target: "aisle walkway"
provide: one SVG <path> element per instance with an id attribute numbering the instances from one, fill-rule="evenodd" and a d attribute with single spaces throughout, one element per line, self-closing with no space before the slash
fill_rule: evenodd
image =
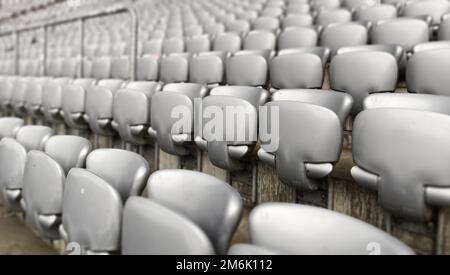
<path id="1" fill-rule="evenodd" d="M 16 215 L 9 213 L 4 209 L 0 207 L 0 255 L 53 255 L 58 253 L 54 249 L 38 238 L 26 227 L 22 221 L 20 221 Z"/>

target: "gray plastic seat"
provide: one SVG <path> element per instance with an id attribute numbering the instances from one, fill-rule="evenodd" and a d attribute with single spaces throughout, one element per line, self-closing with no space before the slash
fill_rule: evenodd
<path id="1" fill-rule="evenodd" d="M 28 84 L 29 79 L 23 78 L 19 78 L 14 81 L 12 95 L 11 99 L 11 103 L 13 110 L 14 113 L 19 116 L 24 116 L 27 114 L 25 105 L 26 103 L 26 92 Z"/>
<path id="2" fill-rule="evenodd" d="M 115 149 L 100 149 L 92 152 L 88 157 L 86 163 L 86 169 L 105 180 L 118 191 L 119 195 L 124 201 L 131 196 L 139 196 L 143 192 L 145 185 L 150 173 L 150 169 L 146 160 L 141 156 L 135 153 L 127 151 Z"/>
<path id="3" fill-rule="evenodd" d="M 68 78 L 60 78 L 58 79 L 50 80 L 43 86 L 42 103 L 42 110 L 46 121 L 50 123 L 54 123 L 63 119 L 61 115 L 62 107 L 63 93 L 64 87 L 72 81 Z"/>
<path id="4" fill-rule="evenodd" d="M 89 87 L 86 93 L 85 109 L 86 115 L 85 119 L 88 123 L 91 130 L 96 134 L 106 136 L 113 136 L 115 133 L 112 127 L 113 113 L 114 95 L 122 86 L 124 82 L 123 80 L 115 79 L 106 79 L 100 81 L 95 85 Z"/>
<path id="5" fill-rule="evenodd" d="M 163 41 L 162 48 L 162 53 L 167 55 L 175 53 L 181 53 L 185 51 L 185 47 L 184 40 L 180 38 L 168 38 Z"/>
<path id="6" fill-rule="evenodd" d="M 420 110 L 445 114 L 450 115 L 450 97 L 445 96 L 422 94 L 395 93 L 391 94 L 375 94 L 371 95 L 364 100 L 364 109 L 366 110 L 382 108 L 409 109 Z"/>
<path id="7" fill-rule="evenodd" d="M 316 25 L 320 26 L 325 27 L 331 24 L 340 23 L 347 23 L 352 21 L 352 16 L 351 12 L 346 9 L 333 9 L 329 10 L 322 10 L 317 16 L 316 21 Z"/>
<path id="8" fill-rule="evenodd" d="M 428 50 L 415 53 L 411 58 L 408 63 L 406 78 L 408 91 L 414 93 L 420 93 L 442 95 L 450 96 L 448 87 L 450 82 L 447 72 L 450 70 L 450 48 L 444 48 L 442 49 Z"/>
<path id="9" fill-rule="evenodd" d="M 314 18 L 309 14 L 290 14 L 292 15 L 287 15 L 283 20 L 282 24 L 284 29 L 291 27 L 308 27 L 312 26 L 314 22 Z"/>
<path id="10" fill-rule="evenodd" d="M 35 150 L 38 151 L 43 151 L 46 143 L 54 133 L 53 129 L 42 126 L 24 126 L 17 131 L 16 140 L 7 137 L 2 139 L 0 149 L 0 158 L 2 158 L 0 167 L 1 173 L 0 185 L 2 189 L 2 196 L 3 202 L 7 207 L 16 212 L 20 212 L 23 210 L 20 203 L 22 197 L 23 183 L 23 176 L 27 152 Z"/>
<path id="11" fill-rule="evenodd" d="M 161 61 L 160 72 L 160 81 L 167 84 L 172 83 L 186 82 L 188 80 L 189 72 L 189 58 L 184 55 L 173 54 L 168 56 L 163 57 Z"/>
<path id="12" fill-rule="evenodd" d="M 277 18 L 271 17 L 260 17 L 253 22 L 253 27 L 252 25 L 253 30 L 264 30 L 268 31 L 275 32 L 280 28 L 280 22 Z"/>
<path id="13" fill-rule="evenodd" d="M 49 139 L 43 152 L 39 151 L 31 151 L 27 156 L 23 179 L 23 197 L 21 203 L 23 209 L 26 214 L 27 223 L 41 236 L 47 239 L 54 240 L 59 239 L 59 228 L 61 220 L 63 192 L 66 176 L 70 169 L 75 168 L 83 168 L 85 165 L 86 158 L 92 147 L 89 141 L 83 138 L 74 136 L 57 136 Z"/>
<path id="14" fill-rule="evenodd" d="M 280 34 L 278 42 L 278 49 L 280 50 L 292 48 L 313 47 L 318 44 L 318 34 L 314 29 L 305 27 L 291 27 L 286 29 Z"/>
<path id="15" fill-rule="evenodd" d="M 432 16 L 434 25 L 439 25 L 441 21 L 443 15 L 449 11 L 450 6 L 448 1 L 444 0 L 438 1 L 415 1 L 407 4 L 403 9 L 403 15 L 409 17 L 420 16 L 427 15 Z"/>
<path id="16" fill-rule="evenodd" d="M 319 186 L 332 172 L 334 165 L 339 159 L 342 148 L 343 138 L 343 130 L 342 123 L 336 113 L 325 107 L 310 104 L 299 101 L 286 101 L 282 100 L 265 104 L 269 111 L 277 108 L 279 112 L 279 134 L 278 140 L 262 140 L 262 147 L 258 153 L 259 159 L 266 163 L 275 167 L 282 182 L 302 191 L 313 191 L 317 190 Z M 267 117 L 260 116 L 260 125 L 267 125 L 268 129 L 272 129 L 277 126 L 272 124 L 272 120 L 269 121 Z"/>
<path id="17" fill-rule="evenodd" d="M 324 66 L 320 57 L 316 55 L 307 53 L 301 53 L 297 54 L 286 54 L 273 58 L 270 65 L 270 76 L 272 87 L 275 89 L 316 88 L 321 88 L 324 80 Z"/>
<path id="18" fill-rule="evenodd" d="M 0 140 L 4 138 L 15 138 L 20 128 L 24 126 L 24 120 L 20 118 L 10 117 L 4 117 L 0 118 Z"/>
<path id="19" fill-rule="evenodd" d="M 100 255 L 118 253 L 120 250 L 120 239 L 123 209 L 123 202 L 121 197 L 114 187 L 100 177 L 88 171 L 81 169 L 72 169 L 69 173 L 66 181 L 63 199 L 63 208 L 62 225 L 60 228 L 60 233 L 68 243 L 75 243 L 80 246 L 82 254 Z"/>
<path id="20" fill-rule="evenodd" d="M 416 45 L 413 49 L 412 54 L 416 54 L 415 53 L 427 50 L 431 50 L 440 49 L 450 48 L 450 41 L 435 41 L 431 42 L 423 43 Z"/>
<path id="21" fill-rule="evenodd" d="M 140 81 L 157 81 L 159 78 L 159 57 L 152 55 L 145 55 L 142 57 L 137 59 L 137 80 Z"/>
<path id="22" fill-rule="evenodd" d="M 343 23 L 341 24 L 336 24 L 328 25 L 323 31 L 320 38 L 320 45 L 327 47 L 331 50 L 331 57 L 332 59 L 339 49 L 343 47 L 354 46 L 366 45 L 368 42 L 368 33 L 367 29 L 364 25 L 357 23 Z"/>
<path id="23" fill-rule="evenodd" d="M 95 81 L 94 79 L 76 79 L 73 83 L 68 85 L 63 88 L 62 99 L 62 109 L 61 114 L 63 117 L 65 122 L 70 128 L 75 129 L 79 129 L 83 130 L 88 128 L 87 120 L 85 119 L 86 109 L 86 92 L 90 86 L 94 85 Z"/>
<path id="24" fill-rule="evenodd" d="M 145 42 L 143 46 L 142 53 L 144 55 L 161 55 L 163 51 L 162 46 L 163 48 L 163 39 L 152 39 L 150 40 Z"/>
<path id="25" fill-rule="evenodd" d="M 203 52 L 207 52 L 211 50 L 211 40 L 209 36 L 207 35 L 198 35 L 200 36 L 195 36 L 191 37 L 186 40 L 186 50 L 187 52 L 195 54 Z"/>
<path id="26" fill-rule="evenodd" d="M 236 255 L 243 255 L 248 254 L 247 249 L 250 248 L 254 255 L 272 254 L 319 255 L 414 255 L 414 251 L 403 243 L 386 233 L 371 225 L 346 215 L 315 207 L 292 204 L 270 203 L 259 206 L 252 211 L 249 221 L 250 233 L 253 246 L 233 248 L 230 250 Z"/>
<path id="27" fill-rule="evenodd" d="M 374 25 L 371 31 L 371 42 L 374 44 L 391 44 L 402 46 L 405 52 L 410 52 L 414 46 L 420 43 L 428 42 L 430 38 L 430 31 L 427 22 L 419 19 L 411 18 L 397 18 L 392 20 L 380 21 Z"/>
<path id="28" fill-rule="evenodd" d="M 0 204 L 13 210 L 17 211 L 21 211 L 20 203 L 20 199 L 22 187 L 22 181 L 26 158 L 27 153 L 24 147 L 19 143 L 13 139 L 5 136 L 0 142 Z"/>
<path id="29" fill-rule="evenodd" d="M 38 120 L 43 119 L 44 115 L 42 111 L 44 85 L 50 80 L 47 78 L 35 78 L 37 79 L 30 80 L 27 85 L 25 99 L 25 107 L 28 114 L 32 117 Z"/>
<path id="30" fill-rule="evenodd" d="M 2 112 L 6 113 L 11 111 L 12 107 L 11 101 L 12 101 L 13 94 L 14 84 L 17 81 L 13 78 L 2 78 L 0 81 L 0 107 Z"/>
<path id="31" fill-rule="evenodd" d="M 352 111 L 352 115 L 355 115 L 362 110 L 363 101 L 368 95 L 373 93 L 394 92 L 397 86 L 398 80 L 398 68 L 397 61 L 394 56 L 385 52 L 370 51 L 366 52 L 351 52 L 338 55 L 332 60 L 330 67 L 330 85 L 333 90 L 348 93 L 352 96 L 355 102 Z"/>
<path id="32" fill-rule="evenodd" d="M 341 0 L 313 0 L 315 1 L 311 1 L 310 5 L 311 4 L 315 10 L 328 10 L 337 9 L 341 7 Z"/>
<path id="33" fill-rule="evenodd" d="M 221 84 L 225 78 L 225 61 L 226 57 L 220 54 L 215 55 L 214 52 L 210 52 L 194 56 L 191 60 L 189 66 L 189 79 L 191 83 L 199 83 L 209 85 Z"/>
<path id="34" fill-rule="evenodd" d="M 147 133 L 150 126 L 150 120 L 151 100 L 153 96 L 159 89 L 159 83 L 155 82 L 132 82 L 127 84 L 125 88 L 118 90 L 114 97 L 114 106 L 112 126 L 119 134 L 123 141 L 135 145 L 144 145 L 150 142 Z"/>
<path id="35" fill-rule="evenodd" d="M 148 186 L 149 198 L 153 201 L 169 208 L 176 212 L 181 214 L 196 224 L 204 231 L 211 241 L 217 254 L 225 254 L 228 248 L 242 216 L 243 206 L 241 197 L 237 191 L 233 189 L 230 185 L 212 176 L 198 172 L 183 170 L 166 170 L 154 173 L 149 179 Z"/>
<path id="36" fill-rule="evenodd" d="M 293 101 L 316 105 L 324 107 L 331 110 L 335 112 L 342 124 L 344 125 L 349 115 L 352 108 L 353 103 L 353 99 L 350 95 L 343 93 L 327 90 L 303 89 L 284 89 L 276 92 L 272 94 L 271 100 L 276 102 L 281 101 Z"/>
<path id="37" fill-rule="evenodd" d="M 450 40 L 450 14 L 446 14 L 448 15 L 444 15 L 442 19 L 442 23 L 440 25 L 438 33 L 438 39 L 441 40 Z"/>
<path id="38" fill-rule="evenodd" d="M 374 51 L 390 53 L 391 54 L 395 57 L 398 62 L 402 62 L 401 61 L 404 56 L 404 52 L 401 46 L 393 45 L 389 45 L 375 44 L 373 45 L 368 45 L 349 47 L 340 48 L 337 52 L 337 55 L 353 52 L 367 52 Z"/>
<path id="39" fill-rule="evenodd" d="M 321 60 L 325 68 L 325 66 L 328 62 L 331 52 L 329 48 L 325 47 L 304 47 L 300 48 L 295 48 L 282 50 L 278 52 L 278 56 L 280 56 L 290 54 L 313 54 L 318 56 Z"/>
<path id="40" fill-rule="evenodd" d="M 230 85 L 253 86 L 264 86 L 267 84 L 268 72 L 268 66 L 267 59 L 264 57 L 259 55 L 248 53 L 250 54 L 240 54 L 238 53 L 227 60 L 226 67 L 227 83 Z"/>
<path id="41" fill-rule="evenodd" d="M 214 255 L 214 249 L 207 235 L 196 225 L 185 217 L 159 204 L 144 198 L 135 197 L 129 199 L 124 210 L 123 221 L 122 244 L 122 255 Z"/>
<path id="42" fill-rule="evenodd" d="M 273 32 L 262 30 L 256 30 L 248 33 L 246 37 L 244 39 L 243 46 L 244 50 L 276 50 L 277 38 Z"/>
<path id="43" fill-rule="evenodd" d="M 449 206 L 448 186 L 448 176 L 449 171 L 446 166 L 446 161 L 450 154 L 448 143 L 449 142 L 450 118 L 447 114 L 419 110 L 395 109 L 372 109 L 361 112 L 354 123 L 353 134 L 353 153 L 356 166 L 352 170 L 352 175 L 358 184 L 373 191 L 378 193 L 378 200 L 382 207 L 395 216 L 416 221 L 425 221 L 431 218 L 431 207 L 445 207 Z"/>
<path id="44" fill-rule="evenodd" d="M 202 112 L 200 112 L 202 123 L 198 135 L 195 139 L 197 146 L 201 149 L 207 151 L 211 162 L 215 165 L 223 169 L 230 171 L 239 171 L 245 168 L 245 161 L 252 152 L 256 144 L 257 134 L 258 109 L 266 103 L 269 98 L 269 94 L 265 89 L 247 86 L 224 86 L 212 89 L 210 96 L 205 98 L 202 103 Z M 224 119 L 222 136 L 216 136 L 205 126 L 213 121 L 205 116 L 205 111 L 219 109 L 224 110 L 229 107 L 238 108 L 239 112 L 237 120 L 235 120 L 236 114 L 229 115 L 233 120 L 231 129 Z M 234 137 L 229 139 L 230 133 L 234 133 Z M 245 115 L 244 119 L 239 115 Z"/>
<path id="45" fill-rule="evenodd" d="M 242 40 L 241 38 L 238 34 L 234 33 L 225 33 L 216 37 L 213 44 L 213 50 L 216 51 L 228 52 L 233 53 L 238 51 L 241 50 L 242 46 Z"/>
<path id="46" fill-rule="evenodd" d="M 227 32 L 244 33 L 250 31 L 251 27 L 250 23 L 246 20 L 234 20 L 230 22 L 229 21 L 226 25 L 226 28 Z"/>
<path id="47" fill-rule="evenodd" d="M 385 4 L 381 4 L 379 5 L 371 6 L 367 6 L 361 7 L 356 9 L 354 16 L 354 18 L 358 21 L 375 23 L 382 20 L 387 20 L 392 19 L 397 17 L 398 12 L 396 7 L 392 5 Z"/>

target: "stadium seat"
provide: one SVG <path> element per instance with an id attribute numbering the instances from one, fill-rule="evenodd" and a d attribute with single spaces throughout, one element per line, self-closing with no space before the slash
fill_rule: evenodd
<path id="1" fill-rule="evenodd" d="M 0 153 L 1 163 L 0 168 L 2 172 L 1 175 L 1 188 L 3 203 L 8 208 L 16 212 L 23 212 L 20 202 L 22 198 L 23 184 L 23 176 L 26 160 L 27 152 L 32 151 L 43 151 L 46 143 L 55 132 L 50 128 L 42 126 L 24 126 L 18 130 L 15 139 L 6 137 L 1 140 Z"/>
<path id="2" fill-rule="evenodd" d="M 280 50 L 293 48 L 312 47 L 317 46 L 318 42 L 318 34 L 314 29 L 305 27 L 291 27 L 284 30 L 280 35 L 278 39 L 278 49 Z"/>
<path id="3" fill-rule="evenodd" d="M 356 166 L 352 170 L 352 175 L 359 184 L 377 193 L 379 203 L 391 214 L 407 219 L 418 221 L 424 221 L 431 219 L 431 212 L 429 206 L 439 207 L 448 205 L 447 184 L 446 178 L 448 169 L 443 167 L 444 161 L 449 155 L 447 134 L 450 123 L 448 115 L 430 111 L 407 109 L 396 109 L 383 108 L 366 110 L 359 114 L 354 124 L 353 133 L 353 153 Z M 387 151 L 390 153 L 388 158 L 383 154 Z"/>
<path id="4" fill-rule="evenodd" d="M 316 255 L 348 254 L 353 255 L 414 255 L 412 249 L 379 229 L 351 217 L 327 210 L 309 206 L 275 203 L 270 203 L 258 207 L 252 211 L 249 221 L 250 233 L 252 245 L 240 245 L 233 247 L 230 251 L 230 255 L 243 255 L 247 254 L 258 255 L 270 254 Z M 334 228 L 333 234 L 329 234 L 328 228 Z"/>
<path id="5" fill-rule="evenodd" d="M 150 178 L 148 184 L 148 193 L 151 200 L 167 207 L 191 220 L 203 230 L 210 239 L 217 254 L 226 254 L 232 237 L 236 230 L 241 218 L 243 209 L 242 200 L 238 192 L 227 184 L 211 176 L 197 172 L 182 170 L 166 170 L 154 173 Z M 209 209 L 205 213 L 203 209 Z"/>
<path id="6" fill-rule="evenodd" d="M 406 78 L 408 91 L 412 93 L 420 93 L 440 95 L 450 95 L 448 92 L 449 80 L 446 73 L 450 68 L 450 48 L 445 48 L 439 49 L 421 51 L 414 53 L 408 63 Z"/>
<path id="7" fill-rule="evenodd" d="M 147 199 L 137 197 L 133 197 L 128 200 L 125 207 L 123 217 L 122 244 L 122 255 L 214 255 L 214 249 L 208 237 L 200 228 L 187 218 L 176 212 L 159 204 Z"/>
<path id="8" fill-rule="evenodd" d="M 323 31 L 320 38 L 320 46 L 328 47 L 331 51 L 331 57 L 332 59 L 339 49 L 343 47 L 355 46 L 364 45 L 368 43 L 368 33 L 367 29 L 364 25 L 357 23 L 346 23 L 342 24 L 333 24 L 326 27 Z"/>
<path id="9" fill-rule="evenodd" d="M 279 135 L 276 149 L 272 147 L 274 140 L 262 140 L 262 147 L 257 154 L 260 160 L 276 168 L 278 175 L 284 183 L 292 186 L 301 191 L 314 191 L 318 189 L 319 183 L 325 179 L 331 174 L 334 165 L 338 160 L 341 154 L 343 139 L 343 126 L 351 109 L 353 101 L 350 96 L 335 92 L 311 90 L 281 90 L 272 96 L 273 101 L 265 105 L 272 111 L 274 107 L 279 109 Z M 275 126 L 267 116 L 260 116 L 260 125 L 266 125 L 272 130 Z M 295 122 L 288 118 L 296 117 Z"/>
<path id="10" fill-rule="evenodd" d="M 66 176 L 70 169 L 75 168 L 84 168 L 86 159 L 92 147 L 89 141 L 83 138 L 74 136 L 56 136 L 49 139 L 45 146 L 44 151 L 32 151 L 28 153 L 23 178 L 23 197 L 21 201 L 22 208 L 26 214 L 26 219 L 29 225 L 41 236 L 47 239 L 55 240 L 60 238 L 58 230 L 61 222 L 63 192 Z"/>
<path id="11" fill-rule="evenodd" d="M 370 51 L 360 51 L 358 52 L 351 52 L 338 55 L 332 60 L 330 67 L 330 86 L 333 90 L 348 93 L 352 96 L 355 102 L 352 111 L 352 115 L 355 115 L 362 110 L 363 101 L 369 94 L 377 93 L 394 92 L 397 86 L 398 80 L 398 68 L 397 61 L 394 56 L 386 52 Z"/>

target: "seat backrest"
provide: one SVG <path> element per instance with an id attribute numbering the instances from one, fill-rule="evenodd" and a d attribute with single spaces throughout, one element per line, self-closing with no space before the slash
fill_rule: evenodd
<path id="1" fill-rule="evenodd" d="M 63 227 L 68 237 L 68 242 L 72 243 L 76 243 L 81 247 L 83 254 L 94 253 L 107 253 L 118 252 L 120 249 L 120 238 L 123 210 L 123 204 L 122 199 L 117 191 L 108 182 L 96 175 L 88 171 L 81 169 L 72 169 L 69 173 L 66 181 L 63 199 Z"/>
<path id="2" fill-rule="evenodd" d="M 24 120 L 20 118 L 8 117 L 2 117 L 4 118 L 0 118 L 0 140 L 4 138 L 15 138 L 20 128 L 24 126 Z"/>
<path id="3" fill-rule="evenodd" d="M 167 170 L 157 172 L 152 175 L 149 180 L 148 185 L 149 198 L 154 201 L 167 207 L 181 214 L 189 219 L 199 226 L 208 236 L 215 249 L 216 253 L 221 254 L 225 254 L 242 215 L 242 200 L 238 192 L 232 188 L 226 183 L 214 177 L 198 172 L 183 170 Z"/>
<path id="4" fill-rule="evenodd" d="M 343 125 L 344 125 L 349 115 L 353 105 L 353 98 L 349 95 L 344 93 L 325 90 L 301 89 L 283 89 L 285 90 L 280 90 L 273 94 L 272 95 L 272 101 L 295 101 L 321 106 L 331 110 L 336 113 L 340 120 Z"/>
<path id="5" fill-rule="evenodd" d="M 130 58 L 127 56 L 118 56 L 113 59 L 111 65 L 111 77 L 114 79 L 124 79 L 122 80 L 130 79 L 131 76 L 130 71 Z"/>
<path id="6" fill-rule="evenodd" d="M 272 119 L 268 120 L 268 116 L 260 116 L 260 125 L 267 125 L 267 129 L 273 129 L 279 126 L 279 133 L 275 138 L 278 140 L 262 140 L 262 148 L 258 154 L 261 158 L 268 154 L 274 156 L 274 165 L 281 180 L 285 183 L 299 190 L 306 191 L 313 191 L 317 190 L 320 184 L 329 175 L 331 171 L 327 171 L 323 174 L 315 175 L 315 167 L 310 166 L 316 164 L 327 164 L 331 168 L 339 159 L 342 148 L 343 134 L 342 122 L 334 111 L 321 106 L 292 101 L 277 101 L 266 104 L 268 112 L 278 108 L 279 115 L 279 121 Z M 276 122 L 279 125 L 271 125 Z"/>
<path id="7" fill-rule="evenodd" d="M 185 82 L 188 80 L 189 72 L 189 58 L 181 55 L 169 55 L 171 56 L 166 56 L 162 58 L 161 62 L 160 73 L 160 80 L 164 83 L 170 83 Z"/>
<path id="8" fill-rule="evenodd" d="M 414 46 L 420 43 L 428 42 L 430 38 L 430 31 L 427 22 L 419 19 L 411 18 L 397 18 L 391 20 L 381 21 L 374 25 L 371 31 L 371 42 L 374 44 L 392 44 L 402 46 L 406 53 L 412 50 Z"/>
<path id="9" fill-rule="evenodd" d="M 142 57 L 138 58 L 137 65 L 137 80 L 140 81 L 155 81 L 159 80 L 159 57 L 152 55 L 145 55 Z"/>
<path id="10" fill-rule="evenodd" d="M 444 15 L 442 21 L 439 28 L 438 35 L 439 40 L 450 40 L 450 15 Z"/>
<path id="11" fill-rule="evenodd" d="M 372 6 L 368 6 L 357 8 L 354 15 L 356 20 L 364 22 L 368 22 L 375 23 L 382 20 L 387 20 L 392 19 L 397 17 L 397 12 L 398 14 L 397 8 L 393 5 L 383 4 L 379 4 L 381 5 Z"/>
<path id="12" fill-rule="evenodd" d="M 110 124 L 111 124 L 113 117 L 114 94 L 120 89 L 124 83 L 123 80 L 113 79 L 107 79 L 99 82 L 95 85 L 89 87 L 86 93 L 85 110 L 90 128 L 93 132 L 99 135 L 110 136 L 115 134 Z"/>
<path id="13" fill-rule="evenodd" d="M 92 77 L 99 80 L 102 79 L 107 79 L 111 77 L 111 69 L 112 61 L 110 57 L 98 57 L 93 60 L 92 67 Z"/>
<path id="14" fill-rule="evenodd" d="M 253 22 L 253 30 L 265 30 L 273 32 L 278 30 L 280 26 L 280 22 L 277 18 L 269 17 L 260 17 Z"/>
<path id="15" fill-rule="evenodd" d="M 159 204 L 144 198 L 134 197 L 129 199 L 124 209 L 123 222 L 122 245 L 122 255 L 210 255 L 214 254 L 214 249 L 208 237 L 199 227 L 189 220 L 181 215 Z"/>
<path id="16" fill-rule="evenodd" d="M 404 52 L 401 46 L 393 45 L 373 44 L 375 45 L 366 45 L 349 47 L 345 47 L 341 48 L 337 51 L 337 55 L 353 52 L 362 52 L 373 51 L 384 52 L 392 54 L 396 59 L 399 62 L 399 64 L 404 56 Z"/>
<path id="17" fill-rule="evenodd" d="M 132 196 L 140 195 L 143 190 L 151 170 L 146 160 L 141 156 L 135 153 L 127 151 L 114 149 L 100 149 L 92 152 L 88 157 L 86 163 L 86 169 L 100 177 L 106 181 L 117 190 L 123 201 Z"/>
<path id="18" fill-rule="evenodd" d="M 78 129 L 87 129 L 87 124 L 83 117 L 85 113 L 85 107 L 86 93 L 87 89 L 96 82 L 92 79 L 77 79 L 71 84 L 64 87 L 62 97 L 62 108 L 64 116 L 64 120 L 67 125 L 71 128 Z"/>
<path id="19" fill-rule="evenodd" d="M 448 1 L 442 0 L 437 0 L 435 1 L 415 1 L 407 4 L 403 9 L 403 15 L 409 17 L 419 16 L 426 15 L 432 16 L 433 20 L 433 24 L 440 24 L 443 15 L 448 13 L 450 6 Z"/>
<path id="20" fill-rule="evenodd" d="M 248 33 L 244 40 L 243 46 L 244 50 L 276 50 L 277 38 L 273 32 L 262 30 L 255 30 L 257 31 L 252 31 Z"/>
<path id="21" fill-rule="evenodd" d="M 313 25 L 314 21 L 313 17 L 309 14 L 290 14 L 285 17 L 283 21 L 283 28 L 296 27 L 308 27 Z"/>
<path id="22" fill-rule="evenodd" d="M 35 151 L 28 153 L 23 180 L 23 200 L 22 205 L 26 214 L 27 222 L 42 236 L 52 240 L 59 239 L 59 226 L 58 217 L 62 212 L 62 202 L 64 185 L 67 173 L 73 168 L 84 168 L 86 158 L 92 147 L 89 141 L 83 138 L 75 136 L 57 136 L 49 139 L 45 147 L 45 152 Z M 52 219 L 47 223 L 45 218 Z"/>
<path id="23" fill-rule="evenodd" d="M 190 53 L 197 54 L 195 53 L 207 52 L 211 50 L 211 40 L 209 36 L 207 35 L 198 35 L 200 36 L 195 36 L 191 37 L 186 40 L 186 51 Z"/>
<path id="24" fill-rule="evenodd" d="M 227 83 L 230 85 L 255 86 L 263 86 L 267 84 L 268 72 L 268 65 L 267 60 L 263 57 L 258 55 L 248 54 L 243 55 L 235 55 L 228 59 L 226 66 Z"/>
<path id="25" fill-rule="evenodd" d="M 289 204 L 272 203 L 259 206 L 251 212 L 249 223 L 251 239 L 254 244 L 286 254 L 308 254 L 312 255 L 323 254 L 352 254 L 369 255 L 373 252 L 384 255 L 399 254 L 415 254 L 410 248 L 393 237 L 373 226 L 351 217 L 324 209 L 308 206 Z M 327 233 L 329 228 L 333 228 L 333 234 Z"/>
<path id="26" fill-rule="evenodd" d="M 442 49 L 428 50 L 415 53 L 408 62 L 406 75 L 408 92 L 442 95 L 450 95 L 448 89 L 450 81 L 446 73 L 450 68 L 450 48 Z"/>
<path id="27" fill-rule="evenodd" d="M 151 100 L 153 96 L 157 91 L 159 87 L 159 84 L 155 82 L 134 82 L 127 84 L 126 88 L 121 89 L 114 95 L 114 112 L 113 116 L 118 128 L 116 129 L 123 140 L 131 144 L 138 145 L 144 145 L 149 143 L 150 141 L 146 136 L 146 132 L 150 124 L 150 116 Z"/>
<path id="28" fill-rule="evenodd" d="M 353 98 L 355 102 L 352 110 L 352 114 L 356 114 L 362 110 L 362 105 L 363 101 L 369 94 L 383 92 L 392 92 L 396 89 L 398 81 L 398 67 L 396 59 L 390 54 L 383 52 L 374 52 L 354 52 L 342 54 L 335 57 L 332 61 L 330 67 L 330 85 L 333 90 L 349 93 Z"/>
<path id="29" fill-rule="evenodd" d="M 194 109 L 195 111 L 194 101 L 205 97 L 208 93 L 206 86 L 198 83 L 181 83 L 179 84 L 170 84 L 165 86 L 163 92 L 157 94 L 152 98 L 151 111 L 151 125 L 153 133 L 153 137 L 157 140 L 160 148 L 167 153 L 174 155 L 183 156 L 187 155 L 191 152 L 184 146 L 193 141 L 194 127 Z M 181 127 L 175 128 L 181 120 L 184 122 Z M 182 141 L 177 141 L 180 137 Z M 178 118 L 178 115 L 183 116 Z"/>
<path id="30" fill-rule="evenodd" d="M 448 179 L 450 175 L 445 162 L 450 156 L 449 138 L 450 128 L 450 117 L 446 114 L 407 109 L 372 109 L 361 112 L 355 120 L 353 131 L 353 150 L 354 160 L 357 167 L 352 168 L 352 175 L 358 183 L 377 192 L 379 203 L 391 214 L 416 221 L 424 221 L 431 218 L 431 210 L 427 207 L 428 201 L 426 194 L 427 187 L 448 188 Z M 389 157 L 385 157 L 388 152 Z"/>
<path id="31" fill-rule="evenodd" d="M 225 76 L 225 69 L 224 60 L 218 56 L 212 55 L 199 55 L 193 57 L 190 62 L 189 69 L 189 76 L 190 82 L 204 84 L 208 85 L 213 84 L 219 84 L 223 83 Z"/>
<path id="32" fill-rule="evenodd" d="M 446 96 L 433 95 L 425 94 L 394 93 L 390 94 L 375 94 L 371 95 L 364 100 L 363 106 L 365 110 L 383 108 L 408 109 L 420 110 L 439 113 L 450 115 L 450 97 Z"/>
<path id="33" fill-rule="evenodd" d="M 300 48 L 295 48 L 282 50 L 278 52 L 278 56 L 280 56 L 288 54 L 313 54 L 319 56 L 323 64 L 325 68 L 325 66 L 328 62 L 331 52 L 329 48 L 325 47 L 304 47 Z"/>
<path id="34" fill-rule="evenodd" d="M 55 132 L 52 128 L 44 126 L 23 126 L 17 133 L 16 140 L 28 151 L 36 150 L 39 151 L 43 151 L 45 147 L 46 142 L 53 136 Z"/>
<path id="35" fill-rule="evenodd" d="M 321 88 L 323 84 L 324 78 L 323 64 L 321 58 L 313 54 L 303 54 L 287 54 L 275 57 L 271 62 L 270 67 L 270 77 L 272 86 L 274 89 L 317 88 Z"/>
<path id="36" fill-rule="evenodd" d="M 233 20 L 235 21 L 231 21 L 226 24 L 226 28 L 227 32 L 244 33 L 250 31 L 251 27 L 249 21 L 245 20 Z"/>
<path id="37" fill-rule="evenodd" d="M 164 54 L 166 54 L 181 53 L 185 51 L 185 47 L 184 40 L 180 38 L 168 38 L 163 41 L 162 52 Z"/>
<path id="38" fill-rule="evenodd" d="M 72 81 L 68 78 L 60 78 L 58 79 L 50 80 L 43 86 L 42 101 L 43 113 L 46 121 L 52 123 L 57 121 L 60 117 L 60 111 L 62 110 L 63 92 L 64 86 L 68 85 Z"/>
<path id="39" fill-rule="evenodd" d="M 418 44 L 413 48 L 412 54 L 414 54 L 421 51 L 438 49 L 449 48 L 450 48 L 450 41 L 432 41 L 434 42 L 430 42 Z"/>
<path id="40" fill-rule="evenodd" d="M 305 27 L 291 27 L 286 29 L 280 34 L 278 44 L 278 49 L 280 50 L 293 48 L 312 47 L 316 46 L 318 43 L 318 34 L 314 29 Z"/>
<path id="41" fill-rule="evenodd" d="M 330 48 L 332 57 L 336 54 L 339 49 L 343 47 L 365 45 L 368 43 L 368 33 L 367 29 L 364 25 L 357 23 L 345 23 L 341 24 L 332 24 L 327 26 L 323 31 L 321 35 L 321 40 L 320 45 Z"/>
<path id="42" fill-rule="evenodd" d="M 331 24 L 340 23 L 346 23 L 352 21 L 352 16 L 351 12 L 346 9 L 334 9 L 330 10 L 322 10 L 317 16 L 316 21 L 316 25 L 322 26 L 325 27 Z"/>
<path id="43" fill-rule="evenodd" d="M 213 50 L 216 51 L 221 51 L 233 53 L 238 51 L 241 50 L 242 46 L 242 40 L 238 33 L 223 33 L 215 38 L 213 45 Z"/>
<path id="44" fill-rule="evenodd" d="M 21 189 L 22 187 L 23 174 L 25 169 L 26 159 L 27 152 L 23 146 L 15 140 L 11 138 L 5 137 L 0 142 L 0 203 L 6 206 L 11 207 L 14 205 L 8 205 L 9 201 L 6 195 L 6 189 Z"/>
<path id="45" fill-rule="evenodd" d="M 161 55 L 163 51 L 163 40 L 161 39 L 153 39 L 144 43 L 142 51 L 143 56 L 144 55 Z"/>

